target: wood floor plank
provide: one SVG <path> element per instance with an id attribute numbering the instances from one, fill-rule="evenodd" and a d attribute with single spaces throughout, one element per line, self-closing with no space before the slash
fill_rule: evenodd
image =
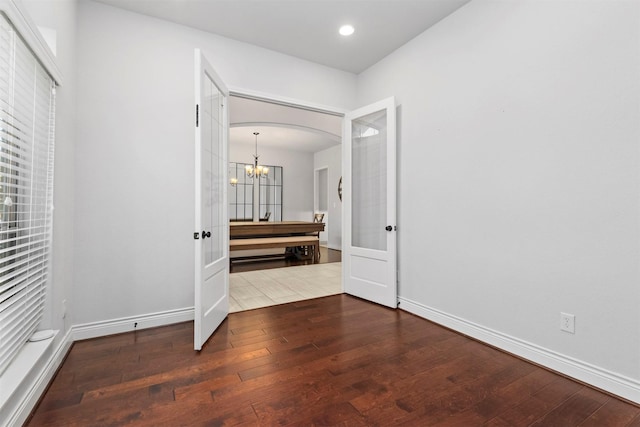
<path id="1" fill-rule="evenodd" d="M 640 426 L 640 408 L 570 380 L 403 311 L 385 308 L 346 295 L 338 295 L 231 314 L 200 352 L 193 351 L 193 326 L 191 322 L 78 342 L 74 346 L 26 425 L 30 426 L 101 426 L 334 425 L 357 426 L 421 425 L 462 426 L 486 425 L 495 427 L 537 425 L 579 426 Z"/>
<path id="2" fill-rule="evenodd" d="M 606 403 L 609 397 L 597 391 L 587 387 L 582 387 L 581 389 L 554 409 L 532 424 L 532 427 L 541 427 L 551 425 L 580 425 Z"/>
<path id="3" fill-rule="evenodd" d="M 211 360 L 194 366 L 190 366 L 169 370 L 156 374 L 132 378 L 113 385 L 87 390 L 84 395 L 83 401 L 87 401 L 120 394 L 133 390 L 140 389 L 171 381 L 177 384 L 189 383 L 204 379 L 211 375 L 222 367 L 228 368 L 245 363 L 253 359 L 260 358 L 269 354 L 268 350 L 263 348 L 258 350 L 227 356 L 223 355 L 217 360 Z"/>
<path id="4" fill-rule="evenodd" d="M 217 377 L 202 381 L 192 384 L 181 386 L 171 382 L 168 384 L 173 384 L 174 396 L 175 400 L 177 401 L 186 399 L 198 393 L 206 394 L 212 399 L 212 393 L 221 388 L 230 386 L 234 386 L 240 383 L 241 380 L 237 374 L 229 374 L 229 375 Z"/>
<path id="5" fill-rule="evenodd" d="M 492 416 L 508 411 L 551 382 L 555 380 L 556 376 L 548 371 L 538 369 L 532 365 L 525 365 L 517 364 L 514 368 L 516 375 L 523 374 L 510 382 L 497 380 L 486 387 L 490 390 L 484 398 L 476 404 L 469 410 L 482 415 L 486 419 Z M 500 422 L 506 422 L 503 418 Z M 496 420 L 496 424 L 500 423 Z"/>
<path id="6" fill-rule="evenodd" d="M 627 425 L 626 423 L 626 427 L 640 427 L 640 414 L 637 414 Z"/>
<path id="7" fill-rule="evenodd" d="M 626 403 L 616 399 L 611 398 L 588 418 L 580 424 L 580 427 L 599 427 L 607 424 L 616 425 L 626 425 L 631 423 L 634 418 L 639 415 L 636 408 Z"/>
<path id="8" fill-rule="evenodd" d="M 529 425 L 539 419 L 554 408 L 559 402 L 551 403 L 542 401 L 536 397 L 531 397 L 526 399 L 518 405 L 502 412 L 498 417 L 512 425 Z"/>

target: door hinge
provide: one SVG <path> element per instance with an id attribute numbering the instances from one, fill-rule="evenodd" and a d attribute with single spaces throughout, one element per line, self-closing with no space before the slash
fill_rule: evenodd
<path id="1" fill-rule="evenodd" d="M 196 127 L 200 126 L 199 125 L 199 106 L 200 105 L 196 104 Z"/>
<path id="2" fill-rule="evenodd" d="M 200 233 L 198 232 L 194 232 L 194 239 L 196 240 L 200 239 Z"/>

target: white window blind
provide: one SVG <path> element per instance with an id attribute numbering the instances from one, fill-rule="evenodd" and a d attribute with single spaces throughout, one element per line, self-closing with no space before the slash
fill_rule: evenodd
<path id="1" fill-rule="evenodd" d="M 5 15 L 0 14 L 0 375 L 34 332 L 41 320 L 44 309 L 48 276 L 52 222 L 53 167 L 55 93 L 53 80 L 17 32 Z"/>

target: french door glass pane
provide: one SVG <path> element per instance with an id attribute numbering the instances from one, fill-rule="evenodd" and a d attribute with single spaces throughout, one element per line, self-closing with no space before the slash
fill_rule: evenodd
<path id="1" fill-rule="evenodd" d="M 221 156 L 220 143 L 222 139 L 222 110 L 220 105 L 222 94 L 211 80 L 206 79 L 205 88 L 205 98 L 202 107 L 202 155 L 203 167 L 205 172 L 203 185 L 204 197 L 202 208 L 203 231 L 211 231 L 211 236 L 205 240 L 205 265 L 209 265 L 223 256 L 223 247 L 222 242 L 223 236 L 222 221 L 223 215 L 221 201 L 223 180 L 226 176 L 227 165 L 223 165 Z"/>
<path id="2" fill-rule="evenodd" d="M 380 250 L 387 250 L 386 230 L 387 180 L 386 160 L 387 126 L 386 110 L 382 110 L 353 120 L 351 132 L 352 138 L 352 224 L 351 228 L 352 232 L 351 240 L 353 246 L 369 249 Z"/>

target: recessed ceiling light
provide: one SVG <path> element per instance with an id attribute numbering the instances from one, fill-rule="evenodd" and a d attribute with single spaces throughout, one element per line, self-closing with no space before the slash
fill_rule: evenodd
<path id="1" fill-rule="evenodd" d="M 348 36 L 354 33 L 355 30 L 353 26 L 351 25 L 344 25 L 340 27 L 339 32 L 340 34 L 344 36 Z"/>

